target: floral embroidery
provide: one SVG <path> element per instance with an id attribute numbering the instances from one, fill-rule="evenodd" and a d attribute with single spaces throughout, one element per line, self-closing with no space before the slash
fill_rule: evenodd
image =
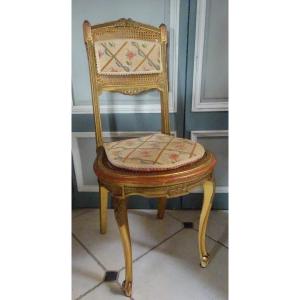
<path id="1" fill-rule="evenodd" d="M 173 169 L 196 161 L 202 158 L 205 152 L 204 147 L 200 144 L 187 139 L 177 138 L 169 135 L 161 134 L 153 134 L 153 135 L 127 140 L 109 143 L 104 145 L 107 156 L 110 162 L 114 165 L 118 167 L 133 170 L 143 171 L 162 170 Z"/>
<path id="2" fill-rule="evenodd" d="M 112 67 L 110 69 L 111 72 L 118 72 L 118 70 L 116 68 Z"/>
<path id="3" fill-rule="evenodd" d="M 129 49 L 126 55 L 129 60 L 132 60 L 136 55 L 137 54 L 131 51 Z"/>
<path id="4" fill-rule="evenodd" d="M 179 155 L 175 153 L 171 153 L 173 154 L 169 155 L 169 158 L 174 161 L 177 161 L 179 157 Z"/>
<path id="5" fill-rule="evenodd" d="M 147 157 L 151 156 L 151 155 L 150 151 L 145 150 L 141 152 L 141 155 L 145 157 Z"/>
<path id="6" fill-rule="evenodd" d="M 185 144 L 181 142 L 177 143 L 174 143 L 174 146 L 179 149 L 182 150 L 185 148 Z"/>
<path id="7" fill-rule="evenodd" d="M 156 41 L 148 41 L 129 39 L 116 39 L 112 40 L 100 40 L 95 42 L 96 60 L 98 74 L 102 74 L 106 75 L 119 73 L 116 75 L 158 73 L 162 72 L 161 57 L 161 44 Z"/>
<path id="8" fill-rule="evenodd" d="M 100 49 L 98 52 L 98 55 L 99 59 L 103 56 L 104 52 L 103 53 Z"/>

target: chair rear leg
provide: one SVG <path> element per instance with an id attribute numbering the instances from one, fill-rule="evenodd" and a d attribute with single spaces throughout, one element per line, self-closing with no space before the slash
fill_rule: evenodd
<path id="1" fill-rule="evenodd" d="M 108 196 L 108 190 L 104 187 L 99 185 L 99 208 L 100 226 L 100 232 L 101 234 L 105 234 L 107 230 L 107 214 Z"/>
<path id="2" fill-rule="evenodd" d="M 158 201 L 158 207 L 157 218 L 159 219 L 163 219 L 165 211 L 166 204 L 167 202 L 167 198 L 163 197 L 161 198 L 159 198 Z"/>

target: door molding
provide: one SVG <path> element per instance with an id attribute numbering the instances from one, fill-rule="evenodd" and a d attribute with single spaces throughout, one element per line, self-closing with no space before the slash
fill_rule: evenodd
<path id="1" fill-rule="evenodd" d="M 197 139 L 200 137 L 228 137 L 228 130 L 195 130 L 191 131 L 191 140 L 197 142 Z M 216 186 L 216 193 L 228 193 L 228 186 Z M 203 189 L 202 187 L 195 190 L 194 193 L 203 193 Z"/>
<path id="2" fill-rule="evenodd" d="M 205 39 L 206 22 L 207 14 L 207 0 L 197 0 L 196 23 L 195 49 L 194 60 L 193 84 L 192 103 L 192 112 L 209 111 L 228 111 L 228 103 L 227 99 L 210 99 L 210 102 L 202 101 L 207 98 L 201 98 L 202 88 L 201 88 L 203 76 L 203 70 Z"/>

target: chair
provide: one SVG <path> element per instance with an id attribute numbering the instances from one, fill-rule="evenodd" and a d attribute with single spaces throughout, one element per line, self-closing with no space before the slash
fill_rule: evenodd
<path id="1" fill-rule="evenodd" d="M 123 248 L 125 263 L 125 279 L 122 286 L 126 296 L 131 296 L 133 276 L 132 271 L 132 254 L 127 212 L 127 198 L 131 195 L 140 195 L 151 198 L 158 198 L 158 209 L 157 218 L 163 219 L 167 199 L 185 195 L 195 188 L 203 186 L 204 196 L 200 218 L 198 239 L 200 259 L 200 266 L 206 267 L 209 260 L 205 239 L 208 218 L 212 205 L 215 187 L 213 176 L 213 171 L 216 161 L 212 153 L 204 149 L 202 145 L 187 139 L 180 139 L 170 135 L 168 99 L 167 50 L 167 30 L 164 23 L 158 28 L 133 21 L 129 19 L 122 19 L 112 22 L 91 26 L 87 20 L 83 24 L 84 37 L 88 58 L 96 140 L 96 150 L 97 154 L 94 164 L 94 171 L 98 178 L 100 199 L 100 233 L 105 234 L 107 227 L 107 213 L 108 193 L 111 193 L 116 220 L 119 228 Z M 159 90 L 161 101 L 161 133 L 149 135 L 141 138 L 119 141 L 111 143 L 104 143 L 103 139 L 99 109 L 99 97 L 103 91 L 117 92 L 129 95 L 134 95 L 153 89 Z"/>

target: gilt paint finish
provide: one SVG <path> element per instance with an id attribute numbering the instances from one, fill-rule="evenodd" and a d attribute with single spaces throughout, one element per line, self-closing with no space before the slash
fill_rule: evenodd
<path id="1" fill-rule="evenodd" d="M 73 207 L 98 207 L 98 197 L 95 189 L 87 189 L 83 192 L 78 192 L 78 184 L 97 187 L 97 182 L 92 169 L 95 145 L 94 137 L 88 135 L 94 131 L 93 116 L 81 109 L 87 104 L 91 105 L 91 101 L 88 82 L 88 69 L 82 34 L 82 21 L 87 18 L 94 23 L 99 23 L 124 17 L 128 17 L 157 26 L 161 23 L 165 23 L 169 29 L 170 21 L 170 12 L 173 0 L 169 1 L 126 1 L 126 7 L 118 1 L 109 1 L 109 6 L 106 1 L 91 1 L 89 8 L 83 0 L 74 0 L 73 5 L 73 47 L 79 50 L 73 50 L 73 102 L 76 106 L 72 118 L 72 131 L 78 146 L 78 156 L 73 154 Z M 170 129 L 179 137 L 191 138 L 191 131 L 208 130 L 228 130 L 228 115 L 227 111 L 199 112 L 192 112 L 193 77 L 197 0 L 188 0 L 179 2 L 180 7 L 178 39 L 178 57 L 177 90 L 177 113 L 170 113 Z M 140 96 L 135 96 L 133 100 L 120 94 L 119 98 L 112 98 L 106 95 L 103 104 L 112 103 L 110 110 L 117 111 L 126 102 L 127 113 L 119 112 L 113 114 L 107 113 L 102 114 L 102 129 L 107 132 L 120 133 L 121 138 L 139 137 L 138 133 L 147 131 L 152 133 L 160 131 L 160 114 L 151 110 L 147 113 L 140 113 L 142 107 L 148 109 L 147 104 L 154 108 L 158 101 L 159 94 L 148 94 Z M 200 208 L 202 194 L 196 193 L 168 201 L 167 207 L 172 209 L 181 208 Z M 157 208 L 157 199 L 147 199 L 137 196 L 131 196 L 128 201 L 129 208 Z M 218 182 L 213 208 L 221 209 L 228 207 L 228 192 L 218 192 Z M 78 166 L 77 156 L 81 157 L 81 166 L 82 182 L 75 174 L 75 170 Z M 219 138 L 216 138 L 211 151 L 215 151 Z M 119 138 L 111 137 L 108 141 L 114 141 Z M 223 168 L 219 173 L 228 173 Z M 201 142 L 200 135 L 197 140 Z M 128 137 L 122 134 L 128 133 Z M 174 33 L 173 27 L 170 31 Z M 80 107 L 79 112 L 75 110 Z M 172 48 L 168 50 L 174 52 Z M 83 137 L 79 137 L 81 132 Z"/>

